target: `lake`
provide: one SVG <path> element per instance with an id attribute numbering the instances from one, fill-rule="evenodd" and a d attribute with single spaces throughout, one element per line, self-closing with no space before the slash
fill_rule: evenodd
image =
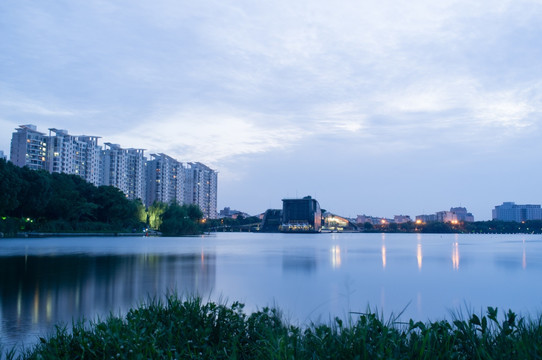
<path id="1" fill-rule="evenodd" d="M 111 313 L 124 313 L 131 307 L 154 297 L 163 297 L 167 292 L 176 291 L 180 294 L 199 294 L 205 299 L 225 302 L 242 301 L 248 313 L 264 306 L 278 306 L 289 321 L 299 325 L 348 316 L 349 312 L 364 312 L 369 308 L 383 313 L 387 317 L 405 310 L 400 320 L 412 318 L 423 321 L 450 318 L 451 312 L 468 310 L 479 313 L 488 306 L 510 309 L 524 315 L 542 314 L 542 235 L 384 234 L 346 233 L 299 234 L 217 233 L 205 236 L 176 238 L 110 237 L 45 238 L 39 239 L 0 239 L 0 343 L 8 346 L 35 343 L 38 337 L 52 332 L 55 324 L 81 318 L 91 319 Z"/>

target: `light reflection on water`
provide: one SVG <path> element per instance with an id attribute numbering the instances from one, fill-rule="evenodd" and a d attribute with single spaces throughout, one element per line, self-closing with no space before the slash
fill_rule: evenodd
<path id="1" fill-rule="evenodd" d="M 542 238 L 536 235 L 351 234 L 294 234 L 219 233 L 210 236 L 182 238 L 94 238 L 6 239 L 0 241 L 0 340 L 3 344 L 30 343 L 51 331 L 57 322 L 71 323 L 72 319 L 89 318 L 122 312 L 152 297 L 163 297 L 169 290 L 183 294 L 199 294 L 206 299 L 238 300 L 245 303 L 249 312 L 268 305 L 278 305 L 285 313 L 287 319 L 301 324 L 347 315 L 349 311 L 363 312 L 369 307 L 385 314 L 397 313 L 407 306 L 403 317 L 420 320 L 439 319 L 449 316 L 449 311 L 467 306 L 478 312 L 488 306 L 494 306 L 522 313 L 538 314 L 542 308 L 542 291 L 538 285 L 542 272 Z"/>

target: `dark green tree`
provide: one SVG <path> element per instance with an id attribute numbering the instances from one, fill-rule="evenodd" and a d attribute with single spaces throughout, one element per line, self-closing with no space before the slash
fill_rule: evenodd
<path id="1" fill-rule="evenodd" d="M 172 203 L 167 208 L 163 214 L 160 229 L 163 235 L 168 236 L 173 236 L 192 235 L 201 233 L 199 221 L 201 211 L 196 211 L 193 207 L 193 205 L 186 206 L 186 205 L 181 206 L 176 203 Z"/>
<path id="2" fill-rule="evenodd" d="M 14 211 L 19 205 L 18 195 L 22 186 L 22 180 L 19 175 L 16 167 L 11 163 L 3 159 L 0 159 L 0 216 L 12 216 Z"/>

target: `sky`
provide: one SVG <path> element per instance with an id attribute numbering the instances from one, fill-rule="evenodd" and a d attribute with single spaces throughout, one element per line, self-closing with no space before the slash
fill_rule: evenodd
<path id="1" fill-rule="evenodd" d="M 491 209 L 505 201 L 542 204 L 541 184 L 542 124 L 542 0 L 413 0 L 406 2 L 383 0 L 276 0 L 272 1 L 184 0 L 4 0 L 0 2 L 0 149 L 8 155 L 12 131 L 21 124 L 35 124 L 42 133 L 49 128 L 67 129 L 73 135 L 94 135 L 125 147 L 146 148 L 146 154 L 165 153 L 183 162 L 201 161 L 218 171 L 218 205 L 254 214 L 282 206 L 281 198 L 311 195 L 327 210 L 350 218 L 360 214 L 386 217 L 427 214 L 464 205 L 479 220 L 491 220 Z"/>

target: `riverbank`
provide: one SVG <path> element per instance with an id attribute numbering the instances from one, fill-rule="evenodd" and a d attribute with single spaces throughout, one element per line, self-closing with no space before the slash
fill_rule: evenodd
<path id="1" fill-rule="evenodd" d="M 312 323 L 306 326 L 298 326 L 290 324 L 284 320 L 279 309 L 268 308 L 249 314 L 244 313 L 244 304 L 235 302 L 230 305 L 203 302 L 200 298 L 181 299 L 176 296 L 169 296 L 164 302 L 156 301 L 130 310 L 124 317 L 110 316 L 106 319 L 93 322 L 76 322 L 71 332 L 62 326 L 57 327 L 56 333 L 48 338 L 41 338 L 39 343 L 22 354 L 19 359 L 68 359 L 77 358 L 100 359 L 174 358 L 193 359 L 209 358 L 216 359 L 311 359 L 315 358 L 366 359 L 384 358 L 395 359 L 427 359 L 431 358 L 484 359 L 536 358 L 542 357 L 542 317 L 531 319 L 519 318 L 511 311 L 501 315 L 497 309 L 488 308 L 486 314 L 471 314 L 467 319 L 459 318 L 452 321 L 418 322 L 411 320 L 401 323 L 397 318 L 383 319 L 376 313 L 350 313 L 350 320 L 344 321 L 337 318 L 330 324 Z M 14 352 L 10 354 L 4 349 L 3 354 L 7 359 L 15 358 Z"/>

